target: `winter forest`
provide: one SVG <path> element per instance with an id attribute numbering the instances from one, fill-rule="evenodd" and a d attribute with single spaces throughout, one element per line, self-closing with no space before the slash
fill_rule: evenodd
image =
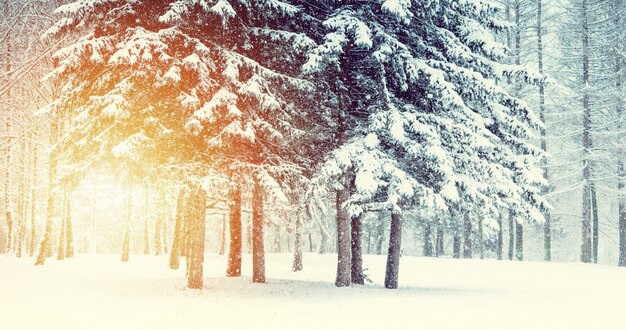
<path id="1" fill-rule="evenodd" d="M 626 295 L 626 140 L 626 0 L 0 0 L 0 255 L 0 329 L 170 329 L 200 326 L 209 311 L 215 325 L 285 329 L 292 322 L 303 322 L 303 328 L 380 327 L 443 329 L 615 329 L 623 306 L 617 297 Z M 534 315 L 516 325 L 509 322 L 527 312 Z M 47 311 L 37 318 L 26 317 L 38 309 Z M 137 313 L 135 304 L 149 304 Z"/>

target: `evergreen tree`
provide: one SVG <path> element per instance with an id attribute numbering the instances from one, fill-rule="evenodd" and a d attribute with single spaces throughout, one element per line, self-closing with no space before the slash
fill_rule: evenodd
<path id="1" fill-rule="evenodd" d="M 543 181 L 535 164 L 541 152 L 527 141 L 531 127 L 540 127 L 541 123 L 523 101 L 514 97 L 493 82 L 508 77 L 525 82 L 539 83 L 540 77 L 531 76 L 518 66 L 500 64 L 504 56 L 504 47 L 493 40 L 487 29 L 500 29 L 505 25 L 495 19 L 495 7 L 482 3 L 478 6 L 466 1 L 442 1 L 428 5 L 412 1 L 384 1 L 382 5 L 372 3 L 328 4 L 334 10 L 324 24 L 328 30 L 324 42 L 312 52 L 304 71 L 328 73 L 339 110 L 337 126 L 341 138 L 336 139 L 337 145 L 320 172 L 335 184 L 337 191 L 348 190 L 349 194 L 338 193 L 337 199 L 339 232 L 349 232 L 349 226 L 340 226 L 345 222 L 342 208 L 349 215 L 357 215 L 364 211 L 364 205 L 379 202 L 392 210 L 392 241 L 399 243 L 400 213 L 409 205 L 425 208 L 447 208 L 457 203 L 464 208 L 479 204 L 495 216 L 499 207 L 510 207 L 527 217 L 542 222 L 543 217 L 540 211 L 545 205 L 539 186 Z M 343 253 L 340 242 L 337 285 L 345 285 L 345 263 L 350 263 L 350 252 Z M 355 177 L 353 190 L 338 178 Z M 388 265 L 394 267 L 396 255 L 390 249 Z M 337 81 L 331 79 L 347 76 L 351 78 Z M 395 287 L 391 270 L 390 286 Z"/>

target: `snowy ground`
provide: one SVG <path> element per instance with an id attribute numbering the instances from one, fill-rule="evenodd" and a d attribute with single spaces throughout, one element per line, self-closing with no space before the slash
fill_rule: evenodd
<path id="1" fill-rule="evenodd" d="M 626 309 L 626 270 L 615 267 L 575 264 L 552 264 L 403 257 L 401 263 L 400 290 L 381 289 L 385 260 L 379 256 L 365 256 L 365 267 L 374 283 L 364 287 L 334 288 L 335 255 L 305 255 L 305 271 L 298 273 L 290 272 L 291 256 L 286 254 L 271 255 L 267 256 L 268 284 L 260 285 L 250 283 L 250 259 L 245 259 L 243 278 L 224 278 L 225 257 L 208 255 L 205 264 L 205 287 L 202 291 L 186 289 L 183 270 L 168 270 L 166 257 L 132 256 L 129 264 L 120 263 L 118 255 L 80 255 L 73 259 L 60 262 L 49 260 L 45 267 L 33 267 L 33 260 L 0 256 L 0 330 L 38 329 L 81 329 L 274 329 L 382 329 L 623 329 L 623 314 Z"/>

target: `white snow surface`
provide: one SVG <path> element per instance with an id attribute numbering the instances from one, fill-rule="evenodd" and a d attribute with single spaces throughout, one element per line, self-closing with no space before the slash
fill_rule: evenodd
<path id="1" fill-rule="evenodd" d="M 389 290 L 382 288 L 385 260 L 383 256 L 364 256 L 364 265 L 374 284 L 336 289 L 333 283 L 337 255 L 304 254 L 304 271 L 295 273 L 290 270 L 291 254 L 268 254 L 266 260 L 268 284 L 252 284 L 250 278 L 250 256 L 244 256 L 243 278 L 225 278 L 226 256 L 206 255 L 204 285 L 202 291 L 185 288 L 184 263 L 181 259 L 181 270 L 168 270 L 166 256 L 132 256 L 129 263 L 120 263 L 118 255 L 81 255 L 66 261 L 48 260 L 44 267 L 34 267 L 32 258 L 0 257 L 0 321 L 2 330 L 44 329 L 297 329 L 557 329 L 623 329 L 623 311 L 626 306 L 626 270 L 617 267 L 577 264 L 558 264 L 485 260 L 457 260 L 442 258 L 401 257 L 400 289 Z"/>

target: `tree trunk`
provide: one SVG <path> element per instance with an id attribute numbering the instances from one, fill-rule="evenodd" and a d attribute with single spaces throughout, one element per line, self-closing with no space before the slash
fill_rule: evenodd
<path id="1" fill-rule="evenodd" d="M 197 186 L 191 186 L 190 188 L 191 190 L 187 196 L 187 199 L 185 203 L 185 218 L 183 236 L 184 238 L 183 243 L 184 241 L 183 249 L 185 258 L 186 266 L 186 273 L 189 280 L 189 275 L 192 270 L 193 257 L 192 255 L 194 247 L 193 242 L 197 223 L 193 221 L 195 221 L 198 216 L 196 207 L 197 197 L 197 191 L 193 191 L 199 189 Z"/>
<path id="2" fill-rule="evenodd" d="M 71 211 L 72 211 L 71 197 L 71 193 L 67 190 L 65 193 L 66 197 L 65 198 L 65 204 L 64 208 L 65 212 L 64 218 L 65 226 L 65 257 L 70 258 L 74 256 L 74 248 L 73 231 Z"/>
<path id="3" fill-rule="evenodd" d="M 503 258 L 503 218 L 501 214 L 498 217 L 498 226 L 497 243 L 496 252 L 497 256 L 497 260 L 502 260 Z"/>
<path id="4" fill-rule="evenodd" d="M 430 223 L 426 223 L 424 229 L 423 255 L 426 257 L 430 257 L 434 255 L 433 251 L 432 236 L 432 227 Z"/>
<path id="5" fill-rule="evenodd" d="M 66 236 L 67 230 L 66 228 L 67 224 L 67 219 L 64 215 L 61 222 L 60 233 L 60 237 L 58 245 L 57 254 L 57 260 L 61 260 L 65 259 Z M 67 205 L 67 194 L 64 190 L 63 198 L 63 210 L 64 214 L 67 214 L 67 210 L 65 209 Z M 63 189 L 65 190 L 66 188 Z"/>
<path id="6" fill-rule="evenodd" d="M 310 231 L 308 231 L 309 250 L 310 254 L 311 253 L 314 251 L 314 247 L 312 237 L 312 235 Z"/>
<path id="7" fill-rule="evenodd" d="M 351 249 L 351 230 L 350 221 L 345 204 L 348 200 L 350 196 L 350 191 L 346 186 L 336 191 L 336 202 L 337 234 L 337 249 L 338 257 L 336 279 L 335 285 L 339 287 L 349 286 L 351 282 L 351 266 L 352 262 Z"/>
<path id="8" fill-rule="evenodd" d="M 376 236 L 376 254 L 378 255 L 382 255 L 384 239 L 385 226 L 386 220 L 385 216 L 381 216 L 380 216 L 378 220 Z M 383 215 L 386 215 L 386 213 L 383 213 Z"/>
<path id="9" fill-rule="evenodd" d="M 294 255 L 293 264 L 292 270 L 295 272 L 303 270 L 302 241 L 302 208 L 298 207 L 297 209 L 295 229 Z"/>
<path id="10" fill-rule="evenodd" d="M 19 147 L 19 153 L 18 160 L 19 166 L 18 170 L 19 176 L 17 208 L 17 233 L 15 243 L 15 254 L 18 258 L 22 257 L 26 229 L 25 227 L 26 223 L 25 218 L 25 201 L 24 196 L 26 196 L 25 189 L 25 180 L 26 182 L 25 167 L 26 144 L 23 140 L 18 143 Z"/>
<path id="11" fill-rule="evenodd" d="M 201 289 L 203 286 L 203 268 L 205 245 L 206 215 L 206 192 L 200 187 L 196 187 L 196 191 L 191 194 L 190 199 L 192 209 L 190 213 L 191 216 L 189 220 L 190 230 L 190 246 L 188 258 L 187 287 L 193 289 Z"/>
<path id="12" fill-rule="evenodd" d="M 581 261 L 588 264 L 592 259 L 591 214 L 591 204 L 590 161 L 589 161 L 592 145 L 590 132 L 591 114 L 591 108 L 589 91 L 586 87 L 582 89 L 583 97 L 583 179 L 584 183 L 583 190 L 582 217 L 582 228 Z M 583 73 L 582 86 L 589 86 L 589 38 L 588 15 L 587 11 L 588 4 L 588 0 L 582 0 L 582 55 Z"/>
<path id="13" fill-rule="evenodd" d="M 243 237 L 241 215 L 241 192 L 239 183 L 231 180 L 230 189 L 229 219 L 230 239 L 228 266 L 226 276 L 231 277 L 237 277 L 241 276 L 242 250 L 242 239 Z"/>
<path id="14" fill-rule="evenodd" d="M 222 217 L 221 227 L 220 234 L 220 245 L 218 253 L 219 255 L 223 255 L 225 254 L 226 234 L 227 219 L 226 214 L 223 214 Z"/>
<path id="15" fill-rule="evenodd" d="M 44 230 L 44 237 L 40 244 L 39 250 L 36 261 L 36 265 L 44 265 L 46 259 L 51 253 L 52 224 L 52 216 L 47 216 L 46 222 Z M 50 206 L 52 197 L 49 195 L 48 200 L 47 213 L 50 212 Z"/>
<path id="16" fill-rule="evenodd" d="M 32 180 L 30 196 L 31 203 L 30 222 L 30 229 L 29 256 L 31 257 L 34 255 L 36 247 L 36 196 L 37 178 L 38 170 L 37 172 L 38 160 L 38 148 L 36 143 L 33 143 L 32 154 L 32 174 L 31 172 Z"/>
<path id="17" fill-rule="evenodd" d="M 274 250 L 275 253 L 280 253 L 282 249 L 281 248 L 280 226 L 277 222 L 277 224 L 275 224 L 275 234 L 274 241 L 275 245 Z"/>
<path id="18" fill-rule="evenodd" d="M 591 194 L 592 219 L 592 240 L 593 244 L 592 249 L 592 262 L 597 264 L 598 260 L 598 251 L 599 227 L 598 210 L 596 194 L 595 186 L 592 182 L 590 190 Z"/>
<path id="19" fill-rule="evenodd" d="M 54 183 L 56 179 L 56 173 L 57 159 L 55 151 L 52 148 L 49 152 L 47 196 L 46 211 L 46 221 L 43 240 L 41 241 L 35 265 L 44 265 L 46 258 L 52 255 L 51 241 L 52 237 L 52 219 L 54 216 L 54 198 L 53 193 Z M 53 120 L 51 124 L 50 132 L 51 140 L 50 139 L 51 144 L 57 143 L 56 142 L 58 131 L 57 123 Z"/>
<path id="20" fill-rule="evenodd" d="M 362 252 L 362 221 L 363 213 L 358 216 L 351 217 L 351 281 L 353 284 L 364 285 L 365 283 L 365 278 L 362 265 L 363 261 Z"/>
<path id="21" fill-rule="evenodd" d="M 523 259 L 523 225 L 520 221 L 516 221 L 516 230 L 515 234 L 516 238 L 515 249 L 516 253 L 516 257 L 518 261 L 522 261 Z"/>
<path id="22" fill-rule="evenodd" d="M 458 224 L 456 224 L 453 233 L 453 258 L 458 259 L 461 257 L 461 235 L 460 231 L 461 231 Z"/>
<path id="23" fill-rule="evenodd" d="M 154 235 L 155 239 L 154 240 L 154 245 L 155 255 L 161 255 L 163 248 L 163 244 L 161 240 L 162 236 L 162 228 L 165 221 L 165 211 L 164 213 L 165 198 L 163 188 L 159 188 L 157 192 L 159 195 L 157 208 L 158 208 Z"/>
<path id="24" fill-rule="evenodd" d="M 255 175 L 252 196 L 252 229 L 253 251 L 252 250 L 253 258 L 253 274 L 252 279 L 254 283 L 265 283 L 266 280 L 265 275 L 265 258 L 263 230 L 264 225 L 263 200 L 263 189 L 258 178 Z"/>
<path id="25" fill-rule="evenodd" d="M 402 220 L 400 214 L 393 212 L 391 216 L 391 224 L 388 254 L 386 266 L 385 281 L 385 287 L 389 289 L 395 289 L 398 287 L 399 267 L 401 248 Z"/>
<path id="26" fill-rule="evenodd" d="M 509 235 L 508 254 L 508 258 L 509 260 L 513 260 L 514 255 L 515 243 L 515 215 L 513 210 L 509 210 Z"/>
<path id="27" fill-rule="evenodd" d="M 160 255 L 163 251 L 163 243 L 161 240 L 162 235 L 161 231 L 163 228 L 163 224 L 165 221 L 165 213 L 163 208 L 165 204 L 165 197 L 164 199 L 162 188 L 158 189 L 159 198 L 159 203 L 157 213 L 156 223 L 154 226 L 154 255 Z"/>
<path id="28" fill-rule="evenodd" d="M 149 186 L 145 186 L 144 209 L 144 255 L 149 255 L 150 253 L 150 248 L 149 227 L 149 223 L 150 211 L 149 200 L 150 196 L 149 191 Z"/>
<path id="29" fill-rule="evenodd" d="M 177 200 L 176 215 L 175 220 L 175 224 L 172 242 L 172 246 L 170 251 L 169 266 L 172 269 L 178 269 L 180 262 L 180 252 L 182 248 L 183 225 L 184 219 L 184 212 L 185 188 L 181 188 Z"/>
<path id="30" fill-rule="evenodd" d="M 132 215 L 132 193 L 129 192 L 126 198 L 126 207 L 125 224 L 124 235 L 122 244 L 121 261 L 124 262 L 129 262 L 130 244 L 130 219 Z"/>
<path id="31" fill-rule="evenodd" d="M 163 249 L 163 254 L 169 254 L 168 229 L 168 225 L 171 219 L 170 214 L 169 204 L 165 190 L 162 191 L 163 196 L 162 200 L 163 200 L 164 215 L 162 223 L 161 232 L 161 238 Z"/>
<path id="32" fill-rule="evenodd" d="M 619 198 L 618 210 L 619 232 L 619 255 L 618 266 L 622 267 L 626 267 L 626 204 L 624 201 L 624 196 L 620 195 Z M 624 164 L 625 163 L 621 162 L 621 173 L 618 184 L 618 188 L 621 190 L 624 190 L 624 181 L 623 177 L 624 169 Z"/>
<path id="33" fill-rule="evenodd" d="M 539 74 L 544 77 L 543 56 L 543 38 L 542 17 L 543 13 L 542 6 L 543 0 L 537 0 L 537 44 L 538 66 Z M 551 261 L 551 218 L 550 211 L 544 211 L 544 261 Z M 539 86 L 539 114 L 541 122 L 545 124 L 546 120 L 545 97 L 545 86 L 542 82 Z M 540 143 L 542 151 L 547 152 L 546 130 L 544 126 L 540 130 L 541 141 Z M 542 162 L 543 168 L 543 177 L 547 182 L 549 178 L 548 167 L 548 160 L 545 156 Z M 548 193 L 548 189 L 544 189 L 544 195 Z"/>
<path id="34" fill-rule="evenodd" d="M 329 239 L 327 234 L 324 229 L 322 225 L 320 223 L 320 243 L 319 254 L 324 254 L 327 252 L 328 240 Z"/>
<path id="35" fill-rule="evenodd" d="M 626 175 L 624 167 L 623 154 L 623 150 L 616 155 L 619 159 L 617 163 L 618 181 L 617 185 L 618 191 L 618 213 L 619 235 L 619 256 L 618 265 L 622 267 L 626 267 L 626 201 L 624 196 L 625 178 Z M 617 44 L 613 55 L 615 63 L 615 86 L 617 91 L 622 91 L 623 76 L 626 65 L 626 61 L 623 57 L 624 51 L 624 43 Z M 619 118 L 621 119 L 624 114 L 624 105 L 620 95 L 616 95 L 616 112 Z M 624 26 L 623 15 L 614 15 L 614 26 L 618 28 Z M 624 0 L 614 0 L 614 7 L 616 14 L 624 5 Z M 618 131 L 622 131 L 623 127 L 621 120 L 619 120 Z"/>
<path id="36" fill-rule="evenodd" d="M 483 217 L 479 215 L 478 222 L 478 245 L 479 255 L 480 259 L 484 259 L 485 256 L 484 251 L 484 242 L 483 223 Z"/>
<path id="37" fill-rule="evenodd" d="M 5 164 L 4 191 L 4 203 L 5 217 L 7 224 L 7 244 L 6 253 L 10 255 L 12 248 L 13 250 L 12 244 L 14 237 L 14 218 L 11 209 L 10 186 L 11 188 L 11 173 L 10 171 L 11 163 L 12 145 L 10 137 L 8 140 L 8 150 L 6 151 Z M 7 73 L 11 72 L 12 68 L 12 45 L 11 34 L 7 33 L 5 38 L 6 56 L 5 68 Z M 11 134 L 11 129 L 10 108 L 5 115 L 6 133 L 9 137 Z M 3 6 L 5 20 L 9 15 L 9 2 L 4 0 L 4 8 Z M 5 97 L 9 100 L 10 96 L 10 89 Z"/>
<path id="38" fill-rule="evenodd" d="M 150 254 L 150 250 L 149 245 L 150 245 L 149 241 L 149 222 L 148 217 L 146 214 L 144 217 L 144 255 L 148 255 Z"/>
<path id="39" fill-rule="evenodd" d="M 8 231 L 7 238 L 7 242 L 6 253 L 9 254 L 11 253 L 13 236 L 13 221 L 12 214 L 8 209 L 5 213 L 5 219 L 7 223 Z"/>
<path id="40" fill-rule="evenodd" d="M 438 224 L 437 228 L 436 239 L 436 256 L 438 257 L 443 256 L 445 255 L 444 246 L 444 231 L 442 227 L 442 224 Z"/>
<path id="41" fill-rule="evenodd" d="M 463 258 L 467 259 L 471 259 L 472 257 L 472 226 L 470 218 L 468 214 L 464 214 L 464 220 L 463 227 L 464 227 L 463 234 Z"/>

